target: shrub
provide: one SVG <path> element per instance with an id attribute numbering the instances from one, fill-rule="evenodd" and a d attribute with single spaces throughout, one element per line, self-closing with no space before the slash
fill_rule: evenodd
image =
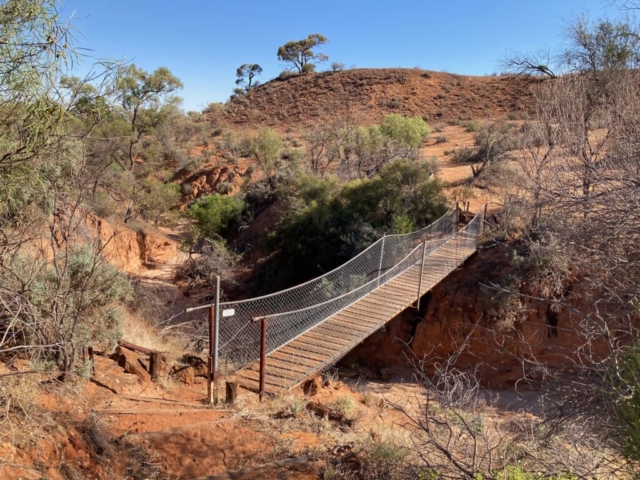
<path id="1" fill-rule="evenodd" d="M 279 80 L 285 80 L 289 78 L 294 77 L 298 75 L 299 74 L 290 70 L 285 70 L 281 72 L 278 77 Z"/>
<path id="2" fill-rule="evenodd" d="M 436 137 L 435 142 L 437 144 L 445 143 L 449 141 L 449 139 L 447 136 L 443 135 Z"/>
<path id="3" fill-rule="evenodd" d="M 416 230 L 416 227 L 414 223 L 408 216 L 404 215 L 400 215 L 393 218 L 392 227 L 393 233 L 398 234 L 403 234 L 410 233 Z"/>
<path id="4" fill-rule="evenodd" d="M 237 197 L 222 196 L 218 194 L 214 194 L 200 198 L 190 206 L 188 212 L 190 217 L 195 220 L 197 232 L 203 237 L 214 236 L 219 236 L 223 237 L 228 234 L 240 219 L 245 207 L 245 202 Z"/>
<path id="5" fill-rule="evenodd" d="M 339 72 L 344 70 L 345 69 L 345 65 L 344 63 L 336 62 L 332 62 L 331 66 L 331 70 L 334 72 Z"/>
<path id="6" fill-rule="evenodd" d="M 406 117 L 396 114 L 391 114 L 384 117 L 380 125 L 380 130 L 383 135 L 387 137 L 395 140 L 407 147 L 415 149 L 420 147 L 422 143 L 430 132 L 430 126 L 421 118 L 416 116 L 412 118 Z"/>
<path id="7" fill-rule="evenodd" d="M 345 395 L 339 395 L 335 400 L 332 405 L 335 410 L 340 413 L 348 417 L 352 414 L 355 408 L 356 404 L 354 400 L 351 396 Z"/>
<path id="8" fill-rule="evenodd" d="M 477 162 L 477 154 L 476 150 L 470 147 L 462 147 L 449 152 L 452 156 L 452 161 L 457 162 L 463 163 L 468 162 Z"/>
<path id="9" fill-rule="evenodd" d="M 144 189 L 139 200 L 143 216 L 147 219 L 153 221 L 157 227 L 163 218 L 170 217 L 171 208 L 175 206 L 181 195 L 181 187 L 175 183 L 165 183 L 152 178 L 150 178 L 142 182 Z"/>
<path id="10" fill-rule="evenodd" d="M 353 181 L 341 186 L 334 177 L 318 178 L 312 175 L 299 174 L 292 178 L 288 186 L 281 185 L 278 193 L 286 205 L 286 209 L 269 241 L 269 249 L 279 250 L 268 270 L 276 273 L 281 286 L 302 282 L 317 274 L 331 270 L 361 251 L 382 236 L 383 232 L 395 230 L 406 231 L 421 227 L 446 211 L 445 199 L 442 194 L 442 186 L 439 180 L 431 177 L 434 168 L 431 162 L 411 161 L 405 159 L 392 162 L 382 168 L 377 176 Z"/>
<path id="11" fill-rule="evenodd" d="M 618 416 L 622 422 L 621 429 L 623 452 L 627 458 L 633 462 L 640 462 L 640 390 L 638 386 L 640 382 L 640 344 L 636 343 L 626 349 L 616 362 L 612 362 L 612 368 L 611 375 L 613 386 L 612 402 L 615 406 Z"/>
<path id="12" fill-rule="evenodd" d="M 233 186 L 231 183 L 227 182 L 221 182 L 217 185 L 216 189 L 219 193 L 224 195 L 228 194 L 233 190 Z"/>
<path id="13" fill-rule="evenodd" d="M 127 278 L 104 259 L 99 251 L 87 245 L 77 244 L 56 252 L 51 262 L 45 262 L 40 259 L 27 256 L 17 256 L 11 260 L 11 272 L 29 272 L 29 289 L 20 294 L 16 294 L 14 302 L 21 306 L 14 311 L 17 322 L 7 323 L 4 340 L 12 338 L 24 346 L 24 352 L 32 351 L 45 361 L 54 361 L 62 372 L 70 372 L 83 348 L 88 345 L 100 346 L 106 350 L 113 348 L 121 335 L 122 313 L 121 304 L 131 301 L 132 287 Z M 17 274 L 9 274 L 7 270 L 0 270 L 0 283 L 7 291 L 22 292 Z M 14 305 L 5 303 L 8 309 Z"/>
<path id="14" fill-rule="evenodd" d="M 277 168 L 280 157 L 280 152 L 284 146 L 281 138 L 271 129 L 266 128 L 259 131 L 257 135 L 249 140 L 249 150 L 251 155 L 255 157 L 263 170 L 268 181 L 271 187 L 275 189 L 275 176 L 277 172 Z"/>
<path id="15" fill-rule="evenodd" d="M 480 121 L 468 121 L 464 123 L 464 125 L 466 132 L 472 133 L 478 131 L 480 128 L 482 124 Z"/>

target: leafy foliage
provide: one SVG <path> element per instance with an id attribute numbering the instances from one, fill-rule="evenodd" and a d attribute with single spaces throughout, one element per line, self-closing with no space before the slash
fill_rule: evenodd
<path id="1" fill-rule="evenodd" d="M 397 114 L 391 114 L 384 117 L 381 122 L 380 129 L 381 133 L 387 137 L 396 140 L 402 145 L 409 148 L 416 149 L 420 146 L 430 132 L 430 128 L 426 122 L 420 117 L 407 118 Z"/>
<path id="2" fill-rule="evenodd" d="M 237 197 L 222 196 L 218 194 L 214 194 L 200 198 L 189 207 L 189 216 L 195 220 L 197 230 L 202 237 L 223 237 L 229 233 L 239 220 L 245 207 L 245 203 Z"/>
<path id="3" fill-rule="evenodd" d="M 241 86 L 240 93 L 250 91 L 253 87 L 257 86 L 253 79 L 257 76 L 261 74 L 263 70 L 261 66 L 257 64 L 244 64 L 237 68 L 236 75 L 237 79 L 235 84 Z"/>
<path id="4" fill-rule="evenodd" d="M 347 260 L 389 231 L 404 231 L 425 225 L 447 211 L 440 181 L 431 176 L 430 163 L 399 160 L 384 166 L 376 177 L 352 181 L 345 185 L 340 185 L 336 178 L 331 176 L 321 179 L 311 175 L 299 174 L 287 187 L 283 186 L 280 192 L 287 204 L 287 208 L 270 241 L 271 247 L 281 249 L 276 261 L 280 284 L 296 283 L 330 270 Z"/>
<path id="5" fill-rule="evenodd" d="M 54 359 L 62 372 L 70 371 L 81 349 L 87 345 L 102 345 L 108 348 L 114 347 L 120 335 L 122 317 L 121 304 L 131 299 L 132 288 L 127 278 L 115 268 L 104 261 L 102 255 L 90 246 L 78 245 L 58 252 L 51 263 L 27 256 L 14 257 L 9 268 L 0 270 L 0 283 L 5 304 L 16 313 L 12 322 L 7 325 L 5 338 L 16 344 L 22 344 L 27 351 L 31 347 L 45 359 Z"/>
<path id="6" fill-rule="evenodd" d="M 273 130 L 267 128 L 259 131 L 257 135 L 250 140 L 249 147 L 251 155 L 254 156 L 260 165 L 271 187 L 275 189 L 275 178 L 280 157 L 280 152 L 284 146 L 282 140 Z"/>
<path id="7" fill-rule="evenodd" d="M 307 38 L 297 41 L 291 41 L 280 47 L 277 52 L 278 59 L 285 62 L 290 63 L 296 68 L 299 73 L 307 73 L 315 70 L 315 62 L 322 62 L 328 60 L 327 56 L 323 54 L 314 52 L 313 49 L 328 42 L 327 38 L 320 34 L 309 34 Z"/>

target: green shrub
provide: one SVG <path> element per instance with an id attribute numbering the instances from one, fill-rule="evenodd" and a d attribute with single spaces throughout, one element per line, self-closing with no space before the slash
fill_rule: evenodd
<path id="1" fill-rule="evenodd" d="M 408 232 L 424 226 L 447 211 L 441 183 L 437 178 L 432 178 L 433 167 L 430 162 L 420 161 L 398 160 L 385 165 L 377 176 L 353 181 L 341 186 L 334 177 L 318 178 L 312 175 L 297 174 L 288 186 L 282 185 L 278 193 L 286 205 L 284 213 L 269 239 L 268 249 L 278 251 L 268 268 L 272 275 L 277 272 L 278 279 L 272 279 L 273 288 L 299 283 L 339 266 L 389 231 Z"/>
<path id="2" fill-rule="evenodd" d="M 406 215 L 400 215 L 395 217 L 394 218 L 392 224 L 393 233 L 398 234 L 403 234 L 410 233 L 416 230 L 416 227 L 413 221 Z"/>
<path id="3" fill-rule="evenodd" d="M 214 194 L 200 198 L 189 207 L 189 216 L 195 220 L 196 229 L 201 236 L 206 237 L 214 235 L 223 237 L 228 234 L 240 219 L 245 207 L 245 202 L 237 197 L 222 196 L 218 194 Z"/>
<path id="4" fill-rule="evenodd" d="M 7 326 L 6 338 L 18 339 L 26 352 L 33 352 L 34 358 L 43 361 L 54 361 L 62 372 L 70 372 L 84 346 L 93 345 L 109 350 L 114 347 L 120 338 L 123 314 L 121 306 L 131 300 L 133 288 L 127 278 L 114 267 L 105 261 L 100 252 L 87 245 L 76 244 L 68 249 L 56 251 L 52 262 L 45 262 L 40 259 L 27 256 L 16 256 L 11 261 L 11 272 L 29 272 L 29 288 L 20 295 L 20 309 L 14 313 L 18 321 Z M 5 270 L 0 270 L 0 284 L 9 291 L 20 292 L 19 278 Z"/>
<path id="5" fill-rule="evenodd" d="M 384 136 L 395 140 L 407 147 L 415 149 L 420 147 L 427 136 L 430 132 L 430 127 L 423 119 L 417 116 L 411 118 L 396 114 L 390 114 L 383 118 L 380 125 L 380 131 Z"/>

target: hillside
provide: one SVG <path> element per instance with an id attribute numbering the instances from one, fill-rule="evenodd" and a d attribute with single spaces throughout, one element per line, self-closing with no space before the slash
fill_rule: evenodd
<path id="1" fill-rule="evenodd" d="M 358 69 L 303 75 L 294 75 L 283 79 L 277 78 L 255 88 L 248 95 L 238 96 L 229 101 L 225 121 L 238 126 L 253 128 L 260 126 L 291 128 L 322 122 L 323 118 L 337 108 L 348 108 L 354 115 L 362 117 L 362 124 L 378 123 L 385 114 L 396 113 L 408 116 L 421 116 L 429 123 L 441 123 L 483 118 L 498 118 L 532 110 L 533 100 L 530 79 L 516 76 L 467 76 L 416 69 L 397 69 Z"/>

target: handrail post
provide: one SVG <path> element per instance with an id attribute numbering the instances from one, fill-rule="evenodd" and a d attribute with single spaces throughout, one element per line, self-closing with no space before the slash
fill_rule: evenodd
<path id="1" fill-rule="evenodd" d="M 384 232 L 381 244 L 381 251 L 379 263 L 378 274 L 378 286 L 380 285 L 380 281 L 382 265 L 384 253 L 384 250 L 386 235 Z"/>
<path id="2" fill-rule="evenodd" d="M 417 299 L 416 309 L 419 311 L 420 307 L 420 302 L 422 289 L 423 277 L 424 268 L 426 255 L 426 246 L 427 244 L 426 239 L 423 243 L 423 250 L 421 266 L 421 267 L 418 290 Z"/>
<path id="3" fill-rule="evenodd" d="M 264 397 L 265 392 L 266 370 L 266 361 L 267 339 L 267 318 L 263 317 L 261 320 L 261 336 L 260 359 L 259 388 L 259 398 L 261 402 Z"/>
<path id="4" fill-rule="evenodd" d="M 208 319 L 209 335 L 209 346 L 208 367 L 207 390 L 207 397 L 209 405 L 213 405 L 214 401 L 214 391 L 213 387 L 214 371 L 214 366 L 213 364 L 214 360 L 213 353 L 215 341 L 215 335 L 214 331 L 215 327 L 215 311 L 213 305 L 209 309 Z"/>
<path id="5" fill-rule="evenodd" d="M 483 210 L 482 221 L 479 230 L 479 235 L 482 235 L 484 229 L 484 225 L 486 221 L 487 209 L 488 204 L 486 203 L 485 202 Z"/>
<path id="6" fill-rule="evenodd" d="M 208 368 L 207 397 L 210 405 L 217 404 L 218 392 L 219 370 L 219 360 L 218 356 L 219 338 L 219 315 L 220 293 L 220 277 L 216 275 L 215 284 L 215 303 L 209 309 L 209 349 Z"/>

